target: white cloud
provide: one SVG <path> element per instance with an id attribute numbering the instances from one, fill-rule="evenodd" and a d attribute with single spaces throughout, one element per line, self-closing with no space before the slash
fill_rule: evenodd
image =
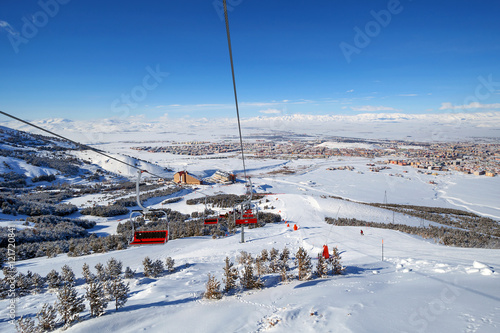
<path id="1" fill-rule="evenodd" d="M 417 94 L 400 94 L 397 96 L 404 97 L 414 97 L 419 95 Z"/>
<path id="2" fill-rule="evenodd" d="M 281 114 L 282 112 L 282 111 L 277 109 L 273 109 L 269 108 L 271 109 L 262 110 L 258 111 L 261 113 L 266 114 Z"/>
<path id="3" fill-rule="evenodd" d="M 354 89 L 349 89 L 351 90 L 345 91 L 348 93 L 354 92 Z"/>
<path id="4" fill-rule="evenodd" d="M 384 106 L 377 106 L 365 105 L 367 106 L 354 107 L 350 107 L 353 111 L 362 112 L 369 112 L 388 111 L 402 111 L 402 110 Z"/>
<path id="5" fill-rule="evenodd" d="M 466 105 L 455 105 L 455 107 L 452 103 L 446 102 L 447 103 L 442 103 L 441 108 L 440 106 L 439 110 L 456 110 L 477 109 L 500 109 L 500 103 L 488 104 L 482 104 L 478 102 L 471 102 L 470 104 Z"/>
<path id="6" fill-rule="evenodd" d="M 2 28 L 8 33 L 12 35 L 19 35 L 19 34 L 8 22 L 1 20 L 0 21 L 0 28 Z"/>

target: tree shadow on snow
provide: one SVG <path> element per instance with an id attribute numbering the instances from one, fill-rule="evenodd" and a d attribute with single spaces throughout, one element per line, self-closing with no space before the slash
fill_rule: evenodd
<path id="1" fill-rule="evenodd" d="M 197 297 L 191 296 L 183 299 L 180 299 L 172 301 L 161 301 L 153 303 L 141 304 L 132 305 L 124 307 L 121 311 L 133 311 L 143 309 L 158 307 L 162 307 L 166 306 L 177 305 L 183 304 L 199 300 L 202 298 L 199 296 Z"/>

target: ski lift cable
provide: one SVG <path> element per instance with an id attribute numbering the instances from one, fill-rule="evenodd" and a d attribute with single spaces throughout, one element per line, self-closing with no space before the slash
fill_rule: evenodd
<path id="1" fill-rule="evenodd" d="M 227 36 L 228 45 L 231 68 L 233 85 L 233 86 L 236 109 L 237 119 L 239 133 L 239 137 L 241 152 L 243 168 L 245 180 L 247 179 L 247 175 L 246 171 L 244 151 L 243 144 L 241 128 L 239 110 L 238 102 L 236 85 L 234 67 L 232 52 L 231 40 L 230 35 L 229 24 L 226 0 L 223 0 L 224 13 Z"/>
<path id="2" fill-rule="evenodd" d="M 97 149 L 70 139 L 58 134 L 37 125 L 31 123 L 15 116 L 8 113 L 0 110 L 0 113 L 6 116 L 28 125 L 42 131 L 62 139 L 70 142 L 82 148 L 88 149 L 93 151 L 108 158 L 143 172 L 147 173 L 151 175 L 159 178 L 163 178 L 163 177 L 142 169 L 136 166 L 129 163 L 123 161 L 117 158 L 107 154 Z"/>

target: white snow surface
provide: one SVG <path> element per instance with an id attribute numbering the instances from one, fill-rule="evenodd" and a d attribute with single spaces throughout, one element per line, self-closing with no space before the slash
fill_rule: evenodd
<path id="1" fill-rule="evenodd" d="M 83 262 L 89 264 L 92 269 L 98 262 L 105 263 L 110 257 L 115 257 L 136 271 L 136 278 L 130 280 L 130 297 L 124 308 L 115 311 L 111 303 L 106 315 L 95 319 L 88 318 L 88 306 L 82 321 L 69 328 L 67 332 L 135 332 L 139 331 L 162 332 L 419 332 L 497 332 L 499 327 L 500 291 L 500 250 L 452 248 L 439 245 L 396 231 L 368 228 L 363 228 L 364 236 L 360 236 L 360 227 L 333 227 L 324 222 L 324 217 L 334 214 L 339 203 L 334 199 L 324 199 L 311 195 L 298 193 L 272 195 L 268 197 L 289 223 L 297 224 L 299 229 L 295 231 L 284 223 L 271 224 L 259 229 L 245 230 L 246 243 L 240 243 L 240 233 L 225 238 L 195 237 L 170 241 L 165 245 L 135 247 L 124 250 L 73 258 L 62 255 L 50 259 L 40 258 L 18 262 L 17 267 L 21 272 L 33 271 L 44 275 L 54 268 L 58 270 L 65 264 L 70 265 L 80 279 Z M 339 248 L 346 271 L 344 275 L 321 279 L 280 283 L 278 275 L 266 275 L 262 278 L 266 285 L 263 290 L 241 291 L 217 301 L 202 299 L 208 272 L 222 282 L 222 269 L 226 255 L 234 262 L 240 251 L 246 251 L 255 256 L 265 249 L 277 248 L 281 250 L 286 246 L 294 254 L 301 245 L 315 258 L 324 244 Z M 142 259 L 146 256 L 163 260 L 169 256 L 175 260 L 176 271 L 154 279 L 143 277 Z M 34 315 L 44 302 L 53 303 L 56 297 L 54 293 L 46 292 L 41 295 L 25 296 L 18 301 L 17 315 Z M 7 318 L 8 299 L 0 302 L 0 316 Z M 1 332 L 13 332 L 13 326 L 2 320 L 0 327 Z M 85 293 L 81 281 L 77 291 Z M 382 260 L 382 241 L 384 248 L 384 260 Z"/>
<path id="2" fill-rule="evenodd" d="M 85 294 L 81 271 L 84 262 L 95 272 L 94 266 L 115 257 L 137 272 L 135 278 L 130 280 L 130 296 L 124 308 L 114 311 L 114 304 L 109 304 L 106 315 L 96 318 L 89 318 L 88 303 L 81 322 L 69 328 L 67 332 L 324 332 L 499 332 L 500 325 L 500 250 L 449 247 L 396 231 L 364 227 L 362 237 L 359 227 L 339 227 L 326 224 L 324 217 L 349 217 L 378 222 L 392 222 L 416 225 L 433 223 L 364 205 L 358 202 L 383 202 L 444 207 L 463 209 L 500 220 L 500 177 L 490 178 L 442 171 L 436 176 L 419 174 L 414 168 L 391 165 L 391 169 L 372 174 L 366 165 L 377 161 L 361 158 L 332 158 L 324 160 L 248 160 L 247 164 L 256 192 L 267 193 L 268 205 L 290 223 L 269 224 L 262 228 L 245 230 L 246 243 L 240 243 L 240 233 L 222 238 L 194 237 L 170 241 L 165 245 L 133 247 L 124 250 L 73 258 L 63 255 L 52 258 L 39 258 L 16 262 L 16 267 L 22 272 L 32 271 L 43 275 L 68 263 L 80 280 L 77 287 L 79 294 Z M 263 250 L 290 248 L 292 258 L 301 245 L 315 259 L 325 243 L 331 248 L 338 246 L 346 271 L 344 275 L 306 281 L 279 282 L 279 276 L 270 274 L 262 277 L 266 287 L 261 290 L 240 291 L 216 301 L 202 299 L 208 272 L 222 282 L 224 259 L 227 255 L 234 263 L 241 250 L 256 256 Z M 222 159 L 131 151 L 130 146 L 152 145 L 143 138 L 165 140 L 166 134 L 159 135 L 160 124 L 150 125 L 156 132 L 147 134 L 139 127 L 125 133 L 85 134 L 89 142 L 102 142 L 95 147 L 116 154 L 124 154 L 176 170 L 186 170 L 201 177 L 210 176 L 217 168 L 242 174 L 241 160 L 232 156 Z M 163 206 L 186 213 L 203 210 L 203 205 L 186 206 L 185 199 L 216 193 L 245 193 L 242 183 L 229 186 L 200 186 L 198 190 L 185 190 L 170 197 L 182 196 L 184 200 Z M 499 112 L 481 116 L 467 115 L 450 117 L 444 126 L 454 135 L 458 125 L 467 123 L 463 133 L 474 136 L 481 124 L 498 124 Z M 17 300 L 16 315 L 34 316 L 44 303 L 54 303 L 57 294 L 47 291 L 42 294 L 25 296 Z M 154 260 L 172 257 L 175 261 L 176 271 L 154 279 L 143 277 L 142 259 L 147 256 Z M 432 118 L 391 115 L 400 126 L 398 134 L 409 128 L 408 120 L 426 130 L 420 136 L 436 132 L 425 125 Z M 114 233 L 118 221 L 127 217 L 121 216 L 110 219 L 95 218 L 98 223 L 93 232 L 102 235 Z M 0 301 L 0 332 L 15 332 L 8 320 L 9 303 L 8 299 Z M 193 138 L 202 125 L 190 123 L 182 132 L 175 125 L 176 140 Z M 359 133 L 373 125 L 385 127 L 389 122 L 373 115 L 366 115 L 366 124 L 358 128 Z M 333 118 L 324 124 L 303 115 L 304 126 L 327 128 L 335 122 Z M 68 200 L 80 206 L 106 198 L 98 195 Z M 22 224 L 6 214 L 0 214 L 0 226 Z M 283 117 L 270 124 L 279 130 L 293 120 Z M 297 172 L 290 175 L 268 174 L 285 166 Z M 72 131 L 73 122 L 60 121 L 44 124 L 56 127 L 64 125 Z M 245 120 L 244 126 L 258 125 L 270 119 Z M 113 124 L 120 128 L 118 120 L 100 123 L 100 127 L 106 129 Z M 483 128 L 485 136 L 498 131 L 497 125 Z M 325 169 L 345 165 L 354 166 L 354 171 Z M 207 139 L 221 135 L 204 130 Z M 149 202 L 154 207 L 162 207 L 160 202 Z M 358 124 L 345 126 L 346 133 Z M 329 196 L 339 196 L 352 201 L 335 199 Z M 93 162 L 102 165 L 107 162 L 102 159 Z M 293 231 L 292 224 L 297 224 L 299 230 Z"/>

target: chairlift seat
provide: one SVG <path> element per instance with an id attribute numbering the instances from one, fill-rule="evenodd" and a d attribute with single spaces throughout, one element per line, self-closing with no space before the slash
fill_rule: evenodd
<path id="1" fill-rule="evenodd" d="M 208 218 L 204 220 L 204 225 L 214 225 L 218 223 L 218 218 Z"/>
<path id="2" fill-rule="evenodd" d="M 138 245 L 159 244 L 165 244 L 168 240 L 168 230 L 156 230 L 154 231 L 138 231 L 134 232 L 134 240 L 128 245 Z"/>

